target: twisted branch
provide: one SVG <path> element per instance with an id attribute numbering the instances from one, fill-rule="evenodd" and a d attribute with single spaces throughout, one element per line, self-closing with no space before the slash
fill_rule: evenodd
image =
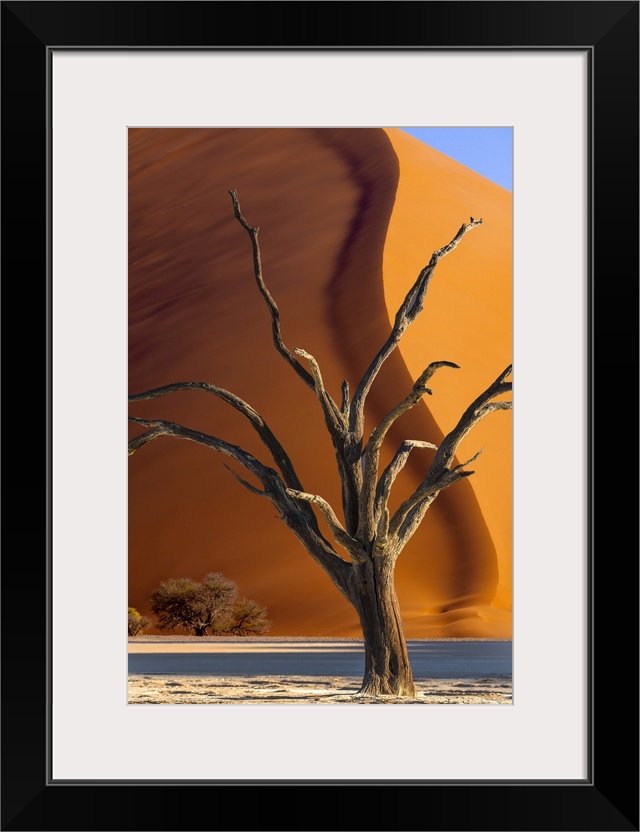
<path id="1" fill-rule="evenodd" d="M 386 508 L 390 494 L 391 488 L 397 477 L 406 464 L 410 453 L 413 448 L 428 448 L 437 450 L 437 446 L 427 441 L 413 440 L 405 440 L 398 449 L 392 460 L 385 469 L 381 477 L 376 490 L 374 510 L 374 519 L 378 524 L 382 511 Z"/>
<path id="2" fill-rule="evenodd" d="M 425 394 L 431 395 L 432 391 L 425 385 L 440 367 L 446 366 L 452 368 L 459 369 L 458 365 L 445 361 L 438 361 L 430 364 L 423 372 L 414 384 L 412 389 L 408 396 L 389 412 L 371 433 L 363 455 L 364 462 L 363 483 L 360 499 L 360 518 L 359 535 L 364 539 L 371 539 L 374 535 L 378 517 L 375 510 L 374 501 L 378 471 L 380 450 L 387 433 L 394 423 L 401 415 L 415 406 Z"/>
<path id="3" fill-rule="evenodd" d="M 388 338 L 368 367 L 355 393 L 350 411 L 349 430 L 361 439 L 364 427 L 364 409 L 366 398 L 372 384 L 384 363 L 397 346 L 404 332 L 422 310 L 427 289 L 438 262 L 458 245 L 468 231 L 482 223 L 482 219 L 471 218 L 470 222 L 462 225 L 450 243 L 434 252 L 427 266 L 422 269 L 397 312 L 392 330 Z"/>
<path id="4" fill-rule="evenodd" d="M 277 483 L 281 482 L 276 472 L 265 466 L 252 455 L 239 446 L 234 445 L 216 437 L 197 431 L 192 430 L 172 421 L 145 418 L 130 416 L 128 421 L 143 426 L 153 429 L 136 437 L 129 441 L 129 456 L 134 453 L 149 442 L 161 436 L 166 436 L 182 438 L 210 448 L 233 458 L 241 464 L 262 482 L 267 492 L 272 491 L 277 494 L 278 490 Z"/>
<path id="5" fill-rule="evenodd" d="M 327 425 L 331 424 L 330 433 L 338 435 L 343 434 L 346 428 L 344 416 L 331 397 L 326 391 L 319 366 L 317 360 L 303 349 L 295 349 L 295 353 L 308 361 L 311 367 L 312 373 L 314 380 L 314 388 L 322 408 Z"/>
<path id="6" fill-rule="evenodd" d="M 441 444 L 432 467 L 434 476 L 437 475 L 450 466 L 460 442 L 483 417 L 496 410 L 507 410 L 512 408 L 512 402 L 492 402 L 496 397 L 511 392 L 512 384 L 506 381 L 512 371 L 512 365 L 509 365 L 498 377 L 467 409 L 463 414 L 455 428 L 447 435 Z"/>
<path id="7" fill-rule="evenodd" d="M 474 474 L 476 472 L 464 470 L 466 466 L 472 463 L 481 454 L 482 448 L 473 457 L 450 470 L 443 472 L 437 481 L 437 485 L 426 491 L 422 497 L 407 514 L 401 525 L 396 537 L 396 544 L 399 553 L 413 535 L 422 521 L 426 512 L 439 493 L 457 482 Z"/>
<path id="8" fill-rule="evenodd" d="M 355 562 L 363 562 L 365 559 L 365 551 L 361 543 L 348 534 L 340 522 L 330 504 L 320 496 L 292 489 L 287 489 L 287 493 L 295 499 L 316 505 L 323 515 L 335 539 L 350 555 Z"/>
<path id="9" fill-rule="evenodd" d="M 302 490 L 302 485 L 296 473 L 290 458 L 261 415 L 244 400 L 224 389 L 206 382 L 175 382 L 139 393 L 133 394 L 128 397 L 130 402 L 134 402 L 155 399 L 177 391 L 194 390 L 202 391 L 212 395 L 224 401 L 244 416 L 249 422 L 271 454 L 274 461 L 281 472 L 284 480 L 288 486 Z"/>
<path id="10" fill-rule="evenodd" d="M 508 401 L 493 402 L 493 398 L 511 391 L 512 385 L 504 380 L 511 374 L 512 368 L 510 364 L 487 389 L 481 393 L 465 411 L 455 427 L 444 439 L 441 444 L 423 482 L 408 499 L 399 506 L 390 523 L 390 533 L 396 536 L 402 545 L 406 543 L 416 529 L 426 510 L 440 491 L 462 478 L 475 473 L 461 469 L 476 459 L 479 453 L 465 463 L 451 468 L 455 453 L 461 441 L 478 422 L 488 414 L 497 410 L 507 410 L 512 408 L 512 403 Z M 417 516 L 419 521 L 414 522 Z"/>
<path id="11" fill-rule="evenodd" d="M 264 497 L 268 496 L 266 492 L 254 486 L 236 473 L 231 467 L 225 464 L 224 466 L 240 484 L 252 493 L 258 496 L 262 496 Z"/>
<path id="12" fill-rule="evenodd" d="M 213 436 L 189 429 L 177 423 L 163 420 L 129 417 L 129 421 L 152 429 L 129 441 L 129 455 L 161 436 L 175 437 L 197 443 L 221 453 L 234 459 L 260 480 L 264 488 L 263 495 L 268 497 L 280 512 L 284 522 L 293 532 L 312 556 L 326 571 L 346 597 L 351 566 L 339 556 L 324 537 L 316 530 L 317 522 L 314 516 L 315 528 L 311 522 L 308 514 L 291 498 L 285 485 L 275 470 L 264 465 L 244 449 Z"/>
<path id="13" fill-rule="evenodd" d="M 343 380 L 341 390 L 342 394 L 341 405 L 341 411 L 344 417 L 347 424 L 348 424 L 349 411 L 350 407 L 349 394 L 350 390 L 349 388 L 349 384 L 347 380 Z"/>
<path id="14" fill-rule="evenodd" d="M 251 226 L 242 214 L 236 190 L 228 191 L 232 199 L 235 217 L 250 237 L 253 254 L 254 274 L 257 286 L 267 305 L 271 316 L 273 341 L 276 350 L 281 354 L 307 386 L 314 390 L 320 402 L 326 425 L 336 452 L 338 471 L 342 484 L 342 501 L 347 527 L 355 529 L 357 525 L 357 506 L 361 478 L 360 471 L 348 457 L 349 449 L 345 445 L 346 424 L 342 409 L 338 407 L 324 387 L 317 362 L 305 352 L 296 350 L 299 354 L 312 360 L 312 369 L 316 373 L 309 373 L 285 344 L 280 330 L 280 314 L 277 304 L 267 288 L 263 278 L 258 234 L 259 229 Z M 344 386 L 343 388 L 343 408 L 344 406 Z"/>
<path id="15" fill-rule="evenodd" d="M 251 241 L 253 254 L 254 274 L 257 286 L 267 305 L 272 319 L 272 328 L 273 342 L 276 349 L 286 360 L 308 387 L 314 388 L 314 380 L 312 375 L 304 368 L 287 347 L 281 335 L 280 322 L 280 313 L 277 305 L 265 284 L 262 274 L 261 258 L 258 237 L 259 228 L 252 227 L 242 215 L 236 189 L 229 191 L 233 204 L 234 214 L 239 223 L 247 232 Z"/>

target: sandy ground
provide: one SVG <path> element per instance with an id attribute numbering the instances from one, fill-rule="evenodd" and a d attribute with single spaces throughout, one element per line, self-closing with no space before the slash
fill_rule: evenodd
<path id="1" fill-rule="evenodd" d="M 234 639 L 148 636 L 129 639 L 129 672 L 128 701 L 132 704 L 512 704 L 511 641 L 457 640 L 438 641 L 409 640 L 408 645 L 418 695 L 411 699 L 391 697 L 371 698 L 357 695 L 364 666 L 362 646 L 359 640 L 262 638 Z"/>

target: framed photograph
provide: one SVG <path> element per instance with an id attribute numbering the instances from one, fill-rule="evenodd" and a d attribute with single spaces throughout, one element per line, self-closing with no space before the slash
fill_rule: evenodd
<path id="1" fill-rule="evenodd" d="M 130 127 L 128 131 L 128 388 L 130 392 L 128 495 L 129 704 L 512 704 L 512 466 L 511 416 L 513 211 L 512 206 L 513 131 L 510 127 L 390 128 L 356 127 Z M 467 154 L 483 176 L 450 156 Z M 484 447 L 480 476 L 469 480 Z M 273 64 L 266 57 L 262 72 L 280 72 Z"/>
<path id="2" fill-rule="evenodd" d="M 21 529 L 3 558 L 4 759 L 2 829 L 227 829 L 638 830 L 637 633 L 637 493 L 628 486 L 612 437 L 627 437 L 629 378 L 637 379 L 638 77 L 638 3 L 119 3 L 2 3 L 5 290 L 19 289 L 17 327 L 28 327 L 19 344 L 45 340 L 42 379 L 27 369 L 27 390 L 42 389 L 45 410 L 24 406 L 20 461 L 10 467 L 12 506 L 4 527 Z M 506 128 L 513 137 L 513 619 L 513 701 L 503 707 L 393 704 L 227 704 L 132 705 L 127 698 L 127 644 L 121 613 L 133 590 L 127 552 L 133 512 L 132 491 L 160 491 L 159 479 L 127 480 L 127 348 L 143 355 L 155 336 L 146 331 L 139 345 L 127 330 L 127 279 L 136 263 L 137 310 L 159 303 L 144 272 L 157 270 L 138 228 L 173 212 L 185 228 L 190 209 L 155 176 L 166 158 L 184 158 L 186 145 L 164 147 L 167 134 L 197 143 L 225 134 L 227 156 L 242 152 L 242 170 L 250 168 L 252 131 L 295 134 L 301 156 L 307 131 L 352 131 L 350 140 L 403 142 L 406 128 Z M 225 194 L 246 247 L 257 239 L 240 180 Z M 25 350 L 8 351 L 5 390 L 25 389 Z M 145 455 L 139 431 L 167 430 L 140 401 L 134 451 Z M 274 199 L 262 198 L 274 218 L 287 218 L 287 188 L 274 181 Z M 39 532 L 25 506 L 46 505 L 46 522 Z M 292 361 L 303 382 L 314 360 L 300 352 Z M 133 168 L 147 184 L 137 191 L 127 190 Z M 186 243 L 180 257 L 188 271 L 196 256 Z M 302 310 L 301 292 L 293 285 L 287 297 Z M 45 460 L 44 490 L 33 469 Z M 142 390 L 163 384 L 150 372 Z M 272 158 L 283 158 L 283 147 L 268 145 Z M 179 339 L 197 337 L 187 323 Z M 261 283 L 256 261 L 247 274 Z"/>

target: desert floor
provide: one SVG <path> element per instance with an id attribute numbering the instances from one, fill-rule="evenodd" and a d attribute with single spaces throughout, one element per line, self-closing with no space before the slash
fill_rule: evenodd
<path id="1" fill-rule="evenodd" d="M 128 639 L 129 667 L 128 700 L 130 704 L 495 704 L 512 704 L 512 641 L 466 640 L 408 640 L 408 649 L 418 693 L 415 698 L 367 698 L 356 695 L 365 669 L 362 642 L 356 639 L 261 638 L 199 638 L 184 636 L 141 636 Z"/>

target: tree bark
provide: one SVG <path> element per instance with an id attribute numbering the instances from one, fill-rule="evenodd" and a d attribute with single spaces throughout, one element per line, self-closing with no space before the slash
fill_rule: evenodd
<path id="1" fill-rule="evenodd" d="M 406 645 L 400 609 L 394 586 L 395 557 L 388 555 L 367 558 L 364 562 L 353 564 L 351 578 L 352 595 L 351 600 L 358 613 L 364 637 L 365 669 L 363 681 L 359 694 L 371 696 L 390 695 L 402 697 L 416 696 L 416 691 Z"/>

